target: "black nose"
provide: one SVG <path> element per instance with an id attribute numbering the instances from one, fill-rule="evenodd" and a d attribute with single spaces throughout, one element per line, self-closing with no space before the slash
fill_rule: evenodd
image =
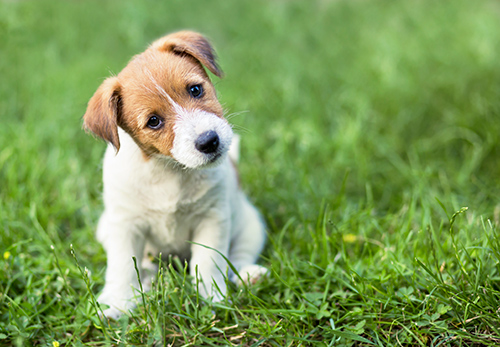
<path id="1" fill-rule="evenodd" d="M 195 142 L 195 145 L 196 149 L 203 153 L 209 154 L 214 152 L 218 149 L 219 145 L 219 137 L 215 131 L 211 130 L 203 133 L 199 135 Z"/>

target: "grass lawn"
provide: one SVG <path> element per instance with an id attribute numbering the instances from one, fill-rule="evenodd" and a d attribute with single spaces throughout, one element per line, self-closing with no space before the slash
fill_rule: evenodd
<path id="1" fill-rule="evenodd" d="M 218 1 L 125 1 L 0 0 L 0 345 L 17 346 L 111 345 L 168 346 L 238 345 L 247 346 L 495 346 L 500 344 L 500 120 L 500 4 L 496 1 L 266 0 Z M 226 300 L 213 305 L 198 296 L 182 266 L 174 260 L 162 268 L 151 292 L 138 294 L 139 308 L 117 321 L 100 321 L 93 300 L 102 288 L 106 256 L 93 235 L 102 207 L 101 163 L 105 145 L 81 131 L 81 121 L 88 100 L 106 76 L 120 71 L 129 59 L 160 35 L 184 28 L 195 29 L 211 37 L 227 77 L 214 80 L 221 100 L 242 138 L 240 172 L 244 188 L 265 217 L 270 235 L 260 263 L 271 270 L 271 275 L 248 289 L 231 285 Z"/>

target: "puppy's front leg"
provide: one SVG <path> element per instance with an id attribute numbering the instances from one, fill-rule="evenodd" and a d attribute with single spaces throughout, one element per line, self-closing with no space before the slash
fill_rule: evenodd
<path id="1" fill-rule="evenodd" d="M 111 306 L 103 312 L 106 317 L 115 319 L 128 310 L 134 307 L 134 303 L 130 300 L 134 297 L 134 288 L 138 288 L 137 276 L 132 257 L 136 257 L 138 264 L 141 264 L 142 256 L 144 245 L 144 238 L 139 231 L 132 227 L 130 222 L 113 220 L 108 219 L 105 212 L 99 222 L 97 234 L 99 240 L 105 249 L 107 257 L 107 265 L 104 288 L 98 300 L 102 304 Z"/>
<path id="2" fill-rule="evenodd" d="M 196 276 L 202 281 L 199 286 L 198 290 L 203 297 L 212 297 L 214 301 L 220 301 L 226 292 L 226 285 L 224 279 L 227 267 L 226 261 L 216 250 L 227 257 L 229 248 L 230 236 L 230 222 L 228 217 L 221 216 L 229 216 L 229 213 L 224 214 L 219 211 L 213 210 L 205 216 L 196 229 L 193 238 L 194 243 L 191 247 L 191 251 L 190 272 L 193 277 Z M 210 247 L 210 249 L 196 244 L 199 244 Z M 215 284 L 220 290 L 220 292 L 215 288 Z"/>

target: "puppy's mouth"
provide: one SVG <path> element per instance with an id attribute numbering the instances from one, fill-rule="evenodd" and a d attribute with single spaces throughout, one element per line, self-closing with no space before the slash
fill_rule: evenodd
<path id="1" fill-rule="evenodd" d="M 222 157 L 222 153 L 217 153 L 213 155 L 212 158 L 209 159 L 209 163 L 215 163 L 218 159 Z"/>
<path id="2" fill-rule="evenodd" d="M 226 152 L 227 151 L 223 151 L 215 153 L 214 153 L 210 155 L 205 155 L 205 162 L 197 167 L 198 168 L 200 169 L 205 168 L 212 168 L 218 166 L 222 161 Z"/>
<path id="3" fill-rule="evenodd" d="M 194 170 L 198 169 L 213 168 L 219 166 L 222 162 L 226 153 L 227 152 L 223 152 L 210 155 L 204 155 L 205 158 L 198 162 L 197 165 L 191 165 L 184 163 L 173 157 L 169 155 L 157 154 L 153 156 L 163 161 L 165 161 L 171 165 L 183 168 L 184 169 L 194 169 Z"/>

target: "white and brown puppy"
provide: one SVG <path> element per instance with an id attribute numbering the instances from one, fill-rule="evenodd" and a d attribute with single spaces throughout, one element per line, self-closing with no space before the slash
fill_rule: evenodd
<path id="1" fill-rule="evenodd" d="M 267 271 L 254 263 L 263 247 L 265 236 L 264 226 L 256 209 L 250 204 L 238 185 L 237 173 L 227 154 L 233 138 L 233 132 L 225 118 L 214 88 L 203 66 L 220 78 L 222 72 L 216 64 L 213 49 L 203 36 L 195 32 L 183 31 L 166 36 L 156 41 L 144 52 L 134 57 L 118 75 L 105 80 L 90 100 L 84 118 L 84 127 L 109 143 L 104 159 L 103 169 L 105 209 L 99 221 L 97 235 L 107 254 L 106 283 L 98 302 L 109 306 L 103 314 L 114 319 L 133 305 L 134 288 L 139 288 L 132 257 L 136 257 L 140 265 L 147 268 L 145 253 L 177 254 L 190 259 L 190 273 L 203 281 L 198 291 L 204 296 L 220 299 L 216 286 L 225 294 L 226 288 L 223 274 L 228 270 L 225 260 L 214 249 L 227 257 L 245 280 L 253 280 Z"/>

